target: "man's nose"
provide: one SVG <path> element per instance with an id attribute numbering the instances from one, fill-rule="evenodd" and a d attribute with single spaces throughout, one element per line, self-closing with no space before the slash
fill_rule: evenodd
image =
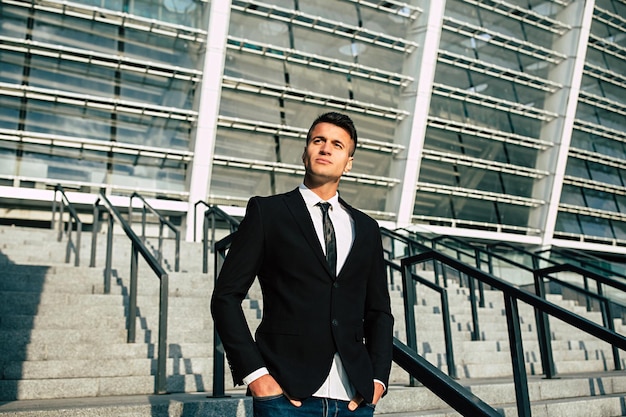
<path id="1" fill-rule="evenodd" d="M 330 154 L 331 152 L 331 145 L 329 142 L 325 142 L 320 149 L 320 152 L 326 154 Z"/>

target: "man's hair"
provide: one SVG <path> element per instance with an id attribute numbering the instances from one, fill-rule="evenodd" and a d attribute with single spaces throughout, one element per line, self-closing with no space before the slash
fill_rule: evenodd
<path id="1" fill-rule="evenodd" d="M 350 117 L 344 114 L 336 112 L 328 112 L 318 116 L 314 121 L 311 126 L 307 134 L 306 144 L 308 144 L 311 139 L 311 134 L 315 127 L 320 123 L 329 123 L 337 126 L 343 129 L 348 132 L 354 144 L 354 147 L 351 153 L 351 157 L 353 155 L 356 149 L 357 143 L 357 132 L 353 122 Z"/>

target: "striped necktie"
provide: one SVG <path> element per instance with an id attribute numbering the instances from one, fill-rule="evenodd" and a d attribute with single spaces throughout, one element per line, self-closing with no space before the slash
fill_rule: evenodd
<path id="1" fill-rule="evenodd" d="M 322 214 L 324 238 L 325 242 L 326 250 L 326 259 L 333 274 L 336 275 L 337 253 L 335 234 L 334 228 L 328 212 L 331 203 L 323 202 L 316 204 L 321 208 Z"/>

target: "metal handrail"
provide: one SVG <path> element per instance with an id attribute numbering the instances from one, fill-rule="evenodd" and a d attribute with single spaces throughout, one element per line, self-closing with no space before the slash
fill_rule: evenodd
<path id="1" fill-rule="evenodd" d="M 213 355 L 213 386 L 212 397 L 225 397 L 225 385 L 224 381 L 225 365 L 225 356 L 223 345 L 217 331 L 216 326 L 214 326 L 213 334 L 214 338 Z M 226 256 L 226 251 L 231 245 L 234 235 L 232 233 L 214 244 L 214 255 L 215 269 L 214 280 L 216 281 Z"/>
<path id="2" fill-rule="evenodd" d="M 202 265 L 203 269 L 203 273 L 208 273 L 208 256 L 209 250 L 213 251 L 216 244 L 215 236 L 216 226 L 216 220 L 222 220 L 227 222 L 230 233 L 234 233 L 239 228 L 240 221 L 231 216 L 216 206 L 210 205 L 208 209 L 204 213 L 202 251 L 203 257 L 203 261 Z M 211 235 L 209 240 L 209 230 L 211 230 Z"/>
<path id="3" fill-rule="evenodd" d="M 520 317 L 517 302 L 521 301 L 533 307 L 541 313 L 555 317 L 622 350 L 626 349 L 626 337 L 567 310 L 540 297 L 528 291 L 524 290 L 470 265 L 461 262 L 445 254 L 432 250 L 402 259 L 403 274 L 409 274 L 414 266 L 427 261 L 439 262 L 482 282 L 502 292 L 504 297 L 509 339 L 518 412 L 518 417 L 530 417 L 531 413 L 528 386 L 522 342 Z"/>
<path id="4" fill-rule="evenodd" d="M 416 352 L 418 351 L 417 345 L 416 322 L 414 306 L 417 305 L 415 287 L 412 283 L 414 281 L 426 286 L 439 294 L 440 298 L 444 337 L 446 352 L 446 363 L 448 370 L 448 376 L 454 379 L 458 379 L 454 355 L 453 341 L 451 329 L 451 323 L 448 297 L 446 289 L 425 279 L 414 273 L 406 276 L 411 279 L 403 280 L 405 323 L 407 345 Z M 395 263 L 389 260 L 385 260 L 386 266 L 399 272 L 403 271 L 402 266 Z"/>
<path id="5" fill-rule="evenodd" d="M 202 200 L 198 200 L 194 205 L 193 218 L 193 241 L 196 242 L 197 240 L 197 235 L 196 231 L 197 227 L 197 221 L 196 217 L 197 209 L 198 205 L 203 205 L 208 209 L 212 206 L 206 202 Z"/>
<path id="6" fill-rule="evenodd" d="M 462 415 L 470 417 L 502 417 L 501 413 L 497 411 L 471 392 L 469 389 L 461 385 L 440 370 L 410 348 L 394 337 L 393 344 L 393 361 L 410 374 L 417 379 L 427 388 Z"/>
<path id="7" fill-rule="evenodd" d="M 57 229 L 58 227 L 58 234 L 57 241 L 61 242 L 64 228 L 63 223 L 64 208 L 67 207 L 69 218 L 65 228 L 68 239 L 66 249 L 65 263 L 69 263 L 70 261 L 72 249 L 74 253 L 74 266 L 80 266 L 80 251 L 81 245 L 82 223 L 79 218 L 77 212 L 65 193 L 63 187 L 59 184 L 57 184 L 54 189 L 54 196 L 52 204 L 52 213 L 51 228 L 54 229 L 56 221 L 57 205 L 59 214 Z M 76 229 L 76 243 L 74 244 L 72 237 L 72 232 L 74 229 L 74 224 Z M 57 194 L 61 194 L 61 198 L 59 203 L 57 203 Z"/>
<path id="8" fill-rule="evenodd" d="M 169 279 L 168 274 L 146 246 L 107 198 L 102 191 L 94 204 L 94 220 L 92 238 L 92 249 L 90 266 L 95 267 L 96 243 L 101 210 L 105 210 L 108 214 L 107 248 L 105 274 L 105 294 L 110 292 L 112 253 L 113 219 L 118 221 L 132 245 L 130 271 L 129 307 L 128 320 L 127 343 L 134 343 L 136 335 L 137 301 L 138 275 L 138 254 L 140 254 L 160 280 L 159 312 L 157 360 L 157 368 L 155 382 L 155 394 L 166 394 L 167 327 L 168 307 L 168 295 Z"/>
<path id="9" fill-rule="evenodd" d="M 134 191 L 130 197 L 128 215 L 129 223 L 132 227 L 133 201 L 134 198 L 138 198 L 143 203 L 142 208 L 142 231 L 141 236 L 143 241 L 146 242 L 146 215 L 148 211 L 157 217 L 159 221 L 158 253 L 158 261 L 162 266 L 163 258 L 163 228 L 165 224 L 175 235 L 175 264 L 174 271 L 177 272 L 180 270 L 180 244 L 181 234 L 178 228 L 172 222 L 167 219 L 147 202 L 144 197 Z"/>
<path id="10" fill-rule="evenodd" d="M 554 252 L 560 256 L 574 262 L 578 263 L 581 267 L 594 270 L 601 274 L 606 274 L 606 276 L 614 276 L 622 279 L 626 279 L 626 274 L 613 270 L 613 269 L 598 265 L 594 262 L 610 262 L 573 248 L 560 248 L 552 247 L 549 249 L 538 251 L 536 253 Z"/>
<path id="11" fill-rule="evenodd" d="M 585 296 L 588 312 L 590 308 L 589 298 L 594 298 L 599 301 L 605 327 L 613 331 L 614 329 L 610 304 L 621 307 L 625 311 L 626 306 L 608 297 L 603 295 L 602 285 L 612 287 L 626 294 L 626 286 L 623 282 L 601 274 L 580 266 L 567 263 L 560 264 L 552 259 L 546 258 L 535 252 L 530 252 L 505 242 L 487 246 L 489 247 L 504 246 L 531 257 L 533 264 L 532 268 L 489 250 L 479 248 L 475 250 L 488 254 L 490 264 L 494 257 L 512 266 L 531 272 L 533 276 L 536 294 L 545 299 L 545 291 L 540 281 L 544 278 Z M 539 313 L 536 318 L 539 331 L 539 343 L 543 358 L 545 377 L 549 379 L 555 377 L 556 373 L 553 361 L 549 337 L 543 335 L 550 335 L 549 322 Z M 584 288 L 555 278 L 549 275 L 558 272 L 571 272 L 583 277 Z M 615 370 L 621 370 L 621 363 L 618 350 L 613 346 Z M 436 240 L 450 239 L 458 243 L 471 246 L 458 238 L 447 236 L 439 236 Z M 597 293 L 588 290 L 588 278 L 596 281 Z M 541 261 L 552 266 L 542 268 L 537 268 Z M 611 273 L 612 271 L 605 270 L 602 272 Z M 601 266 L 593 268 L 602 270 Z M 494 267 L 490 266 L 490 272 Z M 621 274 L 611 274 L 619 276 Z"/>

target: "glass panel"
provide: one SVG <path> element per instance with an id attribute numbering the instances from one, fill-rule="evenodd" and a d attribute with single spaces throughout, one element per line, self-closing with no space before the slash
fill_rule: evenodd
<path id="1" fill-rule="evenodd" d="M 256 134 L 244 131 L 219 128 L 217 133 L 217 137 L 215 147 L 215 154 L 221 156 L 241 158 L 272 162 L 277 162 L 276 149 L 276 144 L 273 136 L 269 135 Z"/>
<path id="2" fill-rule="evenodd" d="M 622 185 L 621 179 L 619 173 L 619 172 L 616 168 L 589 161 L 588 164 L 591 177 L 592 180 L 606 183 L 616 185 Z"/>
<path id="3" fill-rule="evenodd" d="M 454 218 L 454 214 L 452 210 L 452 204 L 450 196 L 438 194 L 429 193 L 417 191 L 416 196 L 413 215 L 422 215 L 446 218 Z"/>
<path id="4" fill-rule="evenodd" d="M 25 39 L 28 28 L 27 22 L 29 10 L 24 7 L 14 7 L 6 3 L 2 3 L 1 7 L 2 17 L 0 20 L 0 32 L 4 36 Z"/>
<path id="5" fill-rule="evenodd" d="M 395 139 L 396 122 L 392 120 L 375 118 L 366 116 L 359 113 L 350 114 L 350 115 L 356 127 L 359 138 L 365 138 L 378 141 L 393 143 L 394 137 Z M 396 138 L 402 140 L 405 138 Z"/>
<path id="6" fill-rule="evenodd" d="M 626 223 L 615 220 L 612 220 L 611 223 L 612 224 L 614 233 L 616 238 L 622 240 L 626 240 Z"/>
<path id="7" fill-rule="evenodd" d="M 617 211 L 621 213 L 626 213 L 626 196 L 622 195 L 614 195 L 614 197 L 618 206 L 618 210 Z"/>
<path id="8" fill-rule="evenodd" d="M 503 188 L 501 180 L 498 173 L 487 171 L 489 170 L 479 169 L 460 165 L 455 168 L 457 169 L 459 178 L 459 185 L 464 188 L 473 189 L 490 192 L 499 193 L 503 193 Z"/>
<path id="9" fill-rule="evenodd" d="M 359 26 L 359 21 L 355 5 L 348 2 L 344 2 L 334 1 L 330 2 L 326 0 L 309 0 L 298 2 L 300 9 L 303 13 L 309 14 L 331 20 L 354 26 Z"/>
<path id="10" fill-rule="evenodd" d="M 471 221 L 494 223 L 500 223 L 495 208 L 496 204 L 494 202 L 483 200 L 475 200 L 470 198 L 454 197 L 453 195 L 452 200 L 454 209 L 457 214 L 456 218 Z"/>
<path id="11" fill-rule="evenodd" d="M 564 183 L 561 195 L 560 202 L 564 204 L 568 204 L 577 206 L 581 207 L 585 207 L 586 205 L 582 192 L 581 188 Z"/>
<path id="12" fill-rule="evenodd" d="M 0 128 L 11 129 L 17 129 L 20 121 L 20 100 L 19 98 L 0 95 Z"/>
<path id="13" fill-rule="evenodd" d="M 571 213 L 559 212 L 557 218 L 555 229 L 560 232 L 578 234 L 582 234 L 582 230 L 579 223 L 576 215 Z"/>
<path id="14" fill-rule="evenodd" d="M 399 88 L 393 85 L 368 81 L 358 77 L 352 78 L 352 85 L 354 93 L 353 99 L 382 106 L 394 108 L 399 108 L 399 99 L 401 95 Z"/>
<path id="15" fill-rule="evenodd" d="M 568 157 L 565 175 L 573 176 L 578 178 L 591 179 L 590 174 L 585 161 L 572 157 Z"/>
<path id="16" fill-rule="evenodd" d="M 125 56 L 161 63 L 173 65 L 185 68 L 198 69 L 202 69 L 202 57 L 204 44 L 190 42 L 181 38 L 157 37 L 150 32 L 125 28 L 124 33 L 123 47 Z"/>
<path id="17" fill-rule="evenodd" d="M 188 110 L 192 110 L 196 85 L 192 82 L 168 77 L 161 77 L 150 75 L 124 72 L 121 76 L 120 89 L 120 98 L 133 101 L 139 101 L 143 103 Z"/>
<path id="18" fill-rule="evenodd" d="M 615 238 L 612 231 L 609 220 L 588 216 L 583 215 L 579 215 L 581 225 L 584 235 L 591 236 L 603 237 L 608 238 Z"/>
<path id="19" fill-rule="evenodd" d="M 423 160 L 420 167 L 419 182 L 434 184 L 440 184 L 450 186 L 458 186 L 458 174 L 452 165 L 448 164 L 443 164 L 436 161 L 427 160 Z"/>
<path id="20" fill-rule="evenodd" d="M 84 63 L 78 63 L 66 60 L 53 59 L 34 55 L 31 60 L 29 84 L 35 87 L 39 87 L 102 97 L 102 96 L 111 97 L 114 93 L 114 87 L 115 71 L 111 69 L 105 68 L 98 66 L 90 66 L 86 67 Z"/>
<path id="21" fill-rule="evenodd" d="M 352 173 L 363 173 L 376 176 L 388 177 L 391 164 L 394 157 L 390 154 L 381 153 L 365 149 L 358 149 L 354 156 Z"/>
<path id="22" fill-rule="evenodd" d="M 10 176 L 17 175 L 16 168 L 17 170 L 17 161 L 16 150 L 12 148 L 6 148 L 4 143 L 0 143 L 0 175 L 5 176 Z"/>
<path id="23" fill-rule="evenodd" d="M 277 124 L 281 124 L 281 109 L 279 106 L 279 99 L 275 98 L 252 94 L 243 93 L 227 89 L 222 90 L 220 105 L 220 114 L 226 116 L 253 120 L 257 120 Z"/>
<path id="24" fill-rule="evenodd" d="M 106 168 L 106 162 L 86 159 L 81 158 L 75 151 L 71 152 L 66 149 L 57 149 L 55 155 L 36 153 L 29 151 L 24 152 L 20 166 L 20 170 L 19 175 L 28 177 L 85 182 L 103 183 L 105 178 Z"/>
<path id="25" fill-rule="evenodd" d="M 290 137 L 280 137 L 279 155 L 282 162 L 302 166 L 302 157 L 305 145 L 305 139 L 296 138 Z"/>
<path id="26" fill-rule="evenodd" d="M 352 87 L 345 74 L 329 71 L 317 70 L 311 67 L 307 67 L 299 65 L 287 65 L 289 76 L 290 85 L 295 88 L 306 91 L 310 91 L 313 85 L 315 92 L 347 100 L 351 98 L 350 96 Z"/>
<path id="27" fill-rule="evenodd" d="M 177 167 L 161 166 L 148 166 L 144 165 L 138 166 L 133 166 L 133 155 L 115 155 L 113 159 L 113 171 L 110 178 L 112 184 L 127 187 L 145 188 L 159 190 L 180 191 L 184 191 L 185 187 L 185 170 Z"/>
<path id="28" fill-rule="evenodd" d="M 272 84 L 280 85 L 284 85 L 286 76 L 283 62 L 276 60 L 235 51 L 228 51 L 225 64 L 224 74 L 231 77 L 240 78 L 256 81 L 260 81 Z"/>
<path id="29" fill-rule="evenodd" d="M 614 200 L 612 195 L 607 193 L 595 190 L 589 189 L 582 189 L 583 193 L 587 202 L 587 207 L 596 209 L 616 212 L 618 211 L 616 203 Z"/>
<path id="30" fill-rule="evenodd" d="M 108 53 L 117 53 L 117 48 L 116 39 L 118 35 L 117 29 L 112 25 L 94 21 L 37 11 L 32 34 L 33 40 L 46 43 L 50 43 L 82 49 Z"/>
<path id="31" fill-rule="evenodd" d="M 25 59 L 23 54 L 0 49 L 0 82 L 16 84 L 20 84 L 23 76 L 23 70 L 25 62 Z"/>
<path id="32" fill-rule="evenodd" d="M 506 204 L 502 203 L 497 204 L 498 211 L 500 218 L 500 223 L 503 224 L 521 227 L 528 227 L 528 221 L 530 214 L 530 209 L 529 207 Z"/>
<path id="33" fill-rule="evenodd" d="M 396 14 L 392 14 L 375 10 L 363 6 L 359 7 L 362 24 L 366 29 L 387 34 L 396 37 L 403 38 L 407 36 L 407 31 L 410 27 L 411 20 Z"/>
<path id="34" fill-rule="evenodd" d="M 236 198 L 243 198 L 247 200 L 250 196 L 257 195 L 268 195 L 272 194 L 270 173 L 266 172 L 213 165 L 211 180 L 210 190 L 209 194 L 213 196 L 228 196 Z"/>
<path id="35" fill-rule="evenodd" d="M 258 42 L 264 43 L 286 48 L 293 47 L 290 43 L 289 31 L 289 27 L 287 23 L 262 18 L 243 14 L 233 11 L 231 15 L 229 27 L 229 34 L 232 36 L 245 39 L 253 39 Z"/>
<path id="36" fill-rule="evenodd" d="M 356 183 L 348 181 L 343 181 L 340 183 L 339 190 L 340 196 L 349 203 L 349 204 L 362 210 L 384 211 L 388 189 L 384 187 Z"/>

